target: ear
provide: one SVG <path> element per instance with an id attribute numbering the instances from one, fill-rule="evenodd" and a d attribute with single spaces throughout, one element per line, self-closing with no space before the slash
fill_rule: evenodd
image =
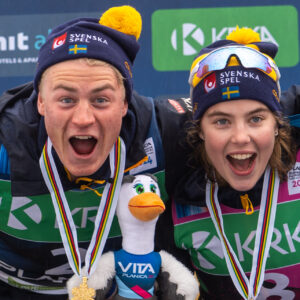
<path id="1" fill-rule="evenodd" d="M 204 135 L 202 131 L 201 130 L 198 134 L 198 135 L 204 142 L 205 138 Z"/>
<path id="2" fill-rule="evenodd" d="M 125 98 L 123 107 L 122 112 L 122 117 L 123 117 L 127 114 L 128 108 L 128 103 L 126 99 Z"/>
<path id="3" fill-rule="evenodd" d="M 40 92 L 39 91 L 38 96 L 37 105 L 38 111 L 40 115 L 44 116 L 44 101 L 42 97 Z"/>

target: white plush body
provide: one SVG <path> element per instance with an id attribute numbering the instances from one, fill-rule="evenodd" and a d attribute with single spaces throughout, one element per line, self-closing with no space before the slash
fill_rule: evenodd
<path id="1" fill-rule="evenodd" d="M 132 182 L 127 182 L 122 184 L 121 190 L 116 212 L 122 233 L 122 248 L 129 253 L 140 255 L 151 253 L 154 249 L 154 240 L 155 228 L 159 212 L 165 210 L 159 207 L 160 192 L 156 181 L 151 177 L 147 175 L 137 175 Z M 164 251 L 160 251 L 161 261 L 161 272 L 165 272 L 169 274 L 168 280 L 173 289 L 176 283 L 176 295 L 181 295 L 185 297 L 185 300 L 193 300 L 197 299 L 199 292 L 199 287 L 197 282 L 192 273 L 181 263 L 175 257 Z M 107 285 L 109 280 L 116 276 L 114 255 L 112 251 L 102 255 L 98 262 L 96 270 L 88 279 L 88 286 L 97 290 L 104 289 Z M 81 282 L 77 276 L 73 276 L 68 282 L 69 297 L 72 299 L 71 291 L 73 287 L 78 286 Z M 153 218 L 151 220 L 143 221 L 148 218 L 147 209 L 154 208 L 158 213 L 150 214 Z M 153 203 L 148 204 L 149 193 L 156 194 L 154 198 L 157 199 Z M 147 199 L 142 200 L 141 204 L 135 204 L 138 202 L 132 202 L 132 199 L 138 199 L 140 194 L 142 198 L 147 195 Z M 161 299 L 170 300 L 176 300 L 176 296 L 171 299 L 166 297 Z M 139 210 L 142 209 L 141 215 L 143 220 L 140 219 Z"/>

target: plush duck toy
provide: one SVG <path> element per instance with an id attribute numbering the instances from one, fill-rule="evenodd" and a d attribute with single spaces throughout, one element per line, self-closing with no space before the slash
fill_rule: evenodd
<path id="1" fill-rule="evenodd" d="M 160 193 L 156 178 L 152 175 L 146 174 L 134 176 L 129 175 L 124 177 L 116 212 L 123 237 L 121 250 L 103 254 L 99 261 L 97 268 L 88 281 L 88 286 L 93 289 L 97 290 L 96 300 L 105 299 L 105 295 L 112 285 L 112 279 L 115 279 L 118 287 L 117 295 L 109 299 L 121 300 L 142 299 L 157 300 L 155 299 L 168 300 L 196 300 L 199 292 L 198 284 L 193 275 L 188 269 L 171 255 L 164 251 L 154 252 L 154 242 L 155 228 L 159 215 L 164 211 L 165 207 L 163 202 L 160 197 Z M 78 277 L 73 276 L 68 283 L 68 288 L 71 300 L 71 291 L 74 286 L 78 286 Z M 161 291 L 158 299 L 155 295 L 155 292 L 156 288 Z M 163 287 L 156 286 L 158 282 L 163 282 Z"/>

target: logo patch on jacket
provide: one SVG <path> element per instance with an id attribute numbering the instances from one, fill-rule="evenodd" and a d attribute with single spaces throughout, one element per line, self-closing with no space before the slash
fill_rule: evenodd
<path id="1" fill-rule="evenodd" d="M 288 189 L 289 195 L 299 194 L 300 192 L 300 163 L 298 162 L 297 161 L 293 168 L 288 173 Z"/>
<path id="2" fill-rule="evenodd" d="M 129 171 L 129 174 L 132 175 L 137 174 L 137 173 L 152 169 L 157 167 L 157 160 L 155 146 L 154 142 L 152 137 L 149 138 L 145 140 L 144 147 L 145 151 L 148 157 L 148 160 L 141 165 Z"/>
<path id="3" fill-rule="evenodd" d="M 181 105 L 176 101 L 171 99 L 168 99 L 169 103 L 174 107 L 177 112 L 181 114 L 185 113 L 185 111 Z"/>

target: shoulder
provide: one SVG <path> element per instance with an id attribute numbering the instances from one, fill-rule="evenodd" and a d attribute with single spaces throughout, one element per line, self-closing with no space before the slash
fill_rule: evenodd
<path id="1" fill-rule="evenodd" d="M 300 85 L 293 85 L 288 88 L 288 90 L 282 92 L 282 94 L 280 98 L 281 105 L 283 109 L 284 114 L 290 116 L 290 115 L 299 114 L 300 112 Z"/>
<path id="2" fill-rule="evenodd" d="M 134 107 L 135 111 L 139 112 L 143 111 L 144 113 L 153 111 L 154 108 L 156 113 L 159 117 L 177 116 L 183 118 L 189 118 L 191 114 L 192 107 L 190 98 L 177 98 L 166 96 L 160 96 L 155 98 L 143 96 L 134 91 L 133 96 L 130 104 Z M 170 121 L 172 120 L 167 120 Z"/>
<path id="3" fill-rule="evenodd" d="M 156 107 L 166 113 L 182 115 L 185 114 L 190 114 L 192 109 L 191 101 L 190 98 L 184 98 L 182 97 L 178 98 L 165 96 L 161 96 L 154 99 L 155 105 Z"/>
<path id="4" fill-rule="evenodd" d="M 10 129 L 5 126 L 5 122 L 3 121 L 5 114 L 6 107 L 12 108 L 15 104 L 20 102 L 29 98 L 33 91 L 33 86 L 32 82 L 31 82 L 18 86 L 4 92 L 0 97 L 0 156 L 0 178 L 5 178 L 6 180 L 9 175 L 10 171 L 10 163 L 8 154 L 6 149 L 3 144 L 6 140 L 11 140 L 11 134 Z M 25 112 L 22 108 L 21 111 L 24 115 Z M 14 118 L 14 122 L 16 122 L 15 117 Z M 11 129 L 14 130 L 16 129 Z M 1 141 L 2 138 L 2 143 Z"/>
<path id="5" fill-rule="evenodd" d="M 156 114 L 159 123 L 162 130 L 171 136 L 176 135 L 178 138 L 178 133 L 174 132 L 178 129 L 183 129 L 187 123 L 192 118 L 191 111 L 192 106 L 189 98 L 174 98 L 165 96 L 163 97 L 158 97 L 154 99 Z"/>
<path id="6" fill-rule="evenodd" d="M 22 85 L 13 88 L 4 92 L 0 97 L 0 113 L 4 110 L 7 105 L 11 105 L 16 102 L 26 99 L 30 97 L 34 91 L 33 84 L 33 82 L 29 82 Z"/>

